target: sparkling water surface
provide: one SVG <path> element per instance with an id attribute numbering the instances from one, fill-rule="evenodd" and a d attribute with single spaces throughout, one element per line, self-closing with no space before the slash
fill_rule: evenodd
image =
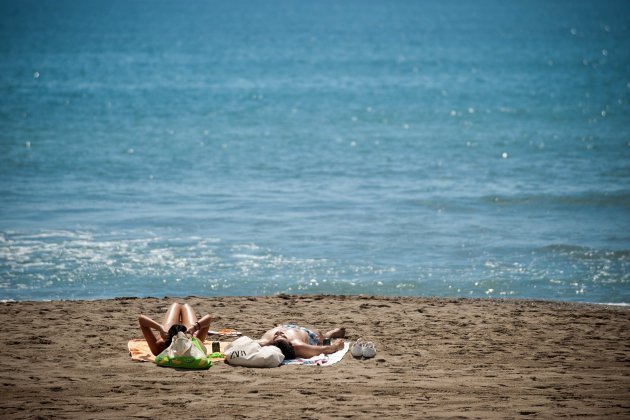
<path id="1" fill-rule="evenodd" d="M 623 1 L 574 2 L 564 1 L 501 2 L 494 1 L 320 1 L 309 4 L 293 1 L 176 4 L 171 2 L 0 1 L 0 300 L 108 298 L 116 296 L 257 295 L 283 292 L 528 298 L 605 303 L 630 303 L 630 24 L 630 3 Z"/>

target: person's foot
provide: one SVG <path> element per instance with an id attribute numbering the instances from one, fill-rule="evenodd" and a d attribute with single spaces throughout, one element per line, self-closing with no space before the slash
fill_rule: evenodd
<path id="1" fill-rule="evenodd" d="M 336 328 L 327 332 L 324 334 L 324 338 L 344 338 L 346 330 L 342 327 L 338 328 Z"/>

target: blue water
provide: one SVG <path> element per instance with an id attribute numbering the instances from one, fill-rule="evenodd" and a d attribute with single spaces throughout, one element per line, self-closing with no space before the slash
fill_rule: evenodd
<path id="1" fill-rule="evenodd" d="M 630 304 L 630 1 L 269 1 L 262 2 L 82 1 L 0 1 L 0 6 L 0 300 L 85 299 L 121 296 L 254 295 L 283 292 L 525 298 Z"/>

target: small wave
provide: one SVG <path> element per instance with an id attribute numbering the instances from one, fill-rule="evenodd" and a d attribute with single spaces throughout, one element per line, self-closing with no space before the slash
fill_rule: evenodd
<path id="1" fill-rule="evenodd" d="M 608 193 L 596 192 L 586 192 L 581 194 L 567 195 L 544 194 L 524 195 L 511 196 L 501 195 L 488 195 L 481 197 L 482 200 L 489 203 L 506 206 L 553 206 L 557 205 L 568 206 L 622 207 L 630 207 L 630 194 L 623 192 Z"/>
<path id="2" fill-rule="evenodd" d="M 89 240 L 93 238 L 90 233 L 82 231 L 56 230 L 45 230 L 36 233 L 24 234 L 13 231 L 2 232 L 2 236 L 5 241 L 9 238 L 18 238 L 24 241 L 33 240 L 37 240 L 66 239 L 71 240 L 80 239 Z"/>
<path id="3" fill-rule="evenodd" d="M 593 249 L 588 247 L 565 244 L 553 244 L 540 248 L 544 252 L 558 253 L 581 259 L 601 259 L 601 258 L 621 261 L 630 260 L 630 250 Z"/>

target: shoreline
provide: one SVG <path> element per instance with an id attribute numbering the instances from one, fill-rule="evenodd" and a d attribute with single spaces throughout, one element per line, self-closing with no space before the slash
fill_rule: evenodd
<path id="1" fill-rule="evenodd" d="M 278 293 L 270 295 L 227 295 L 213 296 L 191 295 L 182 296 L 172 295 L 174 296 L 166 295 L 161 297 L 155 296 L 120 296 L 101 298 L 87 299 L 83 298 L 71 299 L 16 300 L 12 299 L 0 299 L 0 304 L 17 303 L 72 302 L 92 302 L 146 299 L 169 300 L 203 299 L 240 298 L 283 298 L 288 297 L 292 298 L 327 297 L 356 298 L 360 299 L 367 298 L 400 299 L 425 299 L 432 300 L 434 299 L 448 301 L 456 300 L 461 301 L 486 301 L 509 302 L 518 302 L 551 303 L 577 305 L 587 305 L 606 306 L 623 308 L 625 307 L 630 308 L 630 303 L 622 302 L 618 303 L 612 302 L 585 302 L 536 298 L 486 297 L 450 296 L 419 295 L 415 296 L 403 295 L 344 294 L 329 294 L 325 293 L 299 294 Z"/>
<path id="2" fill-rule="evenodd" d="M 272 296 L 157 298 L 122 297 L 102 300 L 38 301 L 7 302 L 0 305 L 0 319 L 9 327 L 2 340 L 8 353 L 0 362 L 3 396 L 0 405 L 1 417 L 156 417 L 186 414 L 192 417 L 245 418 L 278 417 L 278 408 L 286 418 L 375 417 L 513 417 L 602 416 L 630 417 L 630 312 L 626 307 L 587 303 L 514 299 L 320 295 L 278 295 Z M 332 367 L 288 366 L 272 369 L 235 368 L 219 362 L 207 371 L 179 371 L 131 361 L 126 346 L 129 339 L 142 337 L 136 319 L 141 313 L 160 320 L 167 306 L 176 300 L 190 303 L 199 316 L 209 312 L 213 317 L 212 328 L 235 328 L 254 338 L 276 324 L 290 322 L 323 329 L 345 325 L 349 342 L 361 337 L 377 344 L 376 358 L 360 361 L 347 354 L 342 361 Z"/>

